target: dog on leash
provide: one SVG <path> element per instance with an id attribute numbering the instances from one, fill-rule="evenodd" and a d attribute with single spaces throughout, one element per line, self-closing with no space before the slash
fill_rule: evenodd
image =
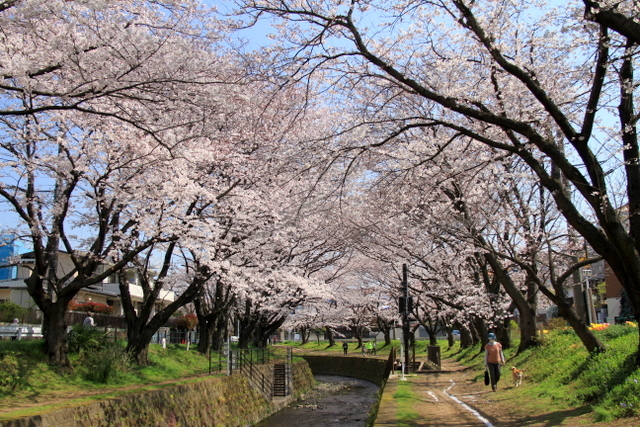
<path id="1" fill-rule="evenodd" d="M 511 369 L 514 383 L 514 387 L 518 387 L 522 384 L 523 376 L 523 371 L 518 369 L 517 367 L 513 366 Z"/>

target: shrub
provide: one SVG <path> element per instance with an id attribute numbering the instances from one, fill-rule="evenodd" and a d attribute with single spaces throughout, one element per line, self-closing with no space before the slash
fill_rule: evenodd
<path id="1" fill-rule="evenodd" d="M 107 346 L 108 341 L 108 337 L 106 333 L 96 328 L 89 328 L 82 325 L 73 325 L 68 334 L 68 347 L 69 353 L 78 353 L 98 350 Z"/>
<path id="2" fill-rule="evenodd" d="M 3 366 L 0 370 L 0 390 L 4 393 L 12 392 L 20 382 L 20 367 L 17 355 L 15 352 L 6 352 L 0 353 L 0 366 Z"/>
<path id="3" fill-rule="evenodd" d="M 596 335 L 601 339 L 606 341 L 611 340 L 631 334 L 637 335 L 638 331 L 637 327 L 626 325 L 611 325 L 604 329 L 598 330 Z"/>
<path id="4" fill-rule="evenodd" d="M 85 352 L 80 360 L 80 368 L 83 378 L 89 381 L 100 383 L 107 383 L 111 379 L 116 377 L 120 374 L 129 371 L 132 365 L 131 360 L 127 352 L 120 346 L 115 343 L 110 344 L 97 350 Z"/>
<path id="5" fill-rule="evenodd" d="M 547 325 L 547 329 L 549 330 L 553 330 L 561 328 L 565 328 L 568 326 L 567 321 L 563 318 L 556 317 L 558 318 L 553 318 L 548 320 Z"/>
<path id="6" fill-rule="evenodd" d="M 110 342 L 108 334 L 98 329 L 94 328 L 86 327 L 82 325 L 74 325 L 68 335 L 68 343 L 69 353 L 79 353 L 78 368 L 80 375 L 86 380 L 99 383 L 106 383 L 112 378 L 118 374 L 128 371 L 132 365 L 129 356 L 123 348 L 116 343 Z"/>
<path id="7" fill-rule="evenodd" d="M 0 322 L 12 322 L 16 318 L 20 319 L 27 313 L 27 309 L 24 308 L 19 305 L 14 303 L 10 301 L 4 301 L 0 303 Z"/>

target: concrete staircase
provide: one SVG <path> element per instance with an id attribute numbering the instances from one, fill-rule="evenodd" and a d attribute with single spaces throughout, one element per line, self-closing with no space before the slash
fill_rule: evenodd
<path id="1" fill-rule="evenodd" d="M 287 364 L 274 364 L 273 379 L 273 397 L 284 397 L 290 395 L 287 385 Z"/>

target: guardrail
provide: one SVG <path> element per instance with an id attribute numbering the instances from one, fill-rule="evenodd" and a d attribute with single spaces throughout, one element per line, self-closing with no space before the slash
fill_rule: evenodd
<path id="1" fill-rule="evenodd" d="M 42 338 L 41 326 L 37 325 L 32 325 L 22 324 L 18 324 L 8 325 L 0 325 L 0 337 L 5 338 L 9 338 L 15 340 L 19 340 L 27 338 L 31 339 L 36 338 Z"/>

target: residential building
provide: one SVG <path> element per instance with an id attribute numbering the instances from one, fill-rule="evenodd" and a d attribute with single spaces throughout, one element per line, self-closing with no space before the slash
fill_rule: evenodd
<path id="1" fill-rule="evenodd" d="M 14 235 L 0 235 L 0 266 L 10 264 L 10 259 L 19 253 L 19 247 Z M 9 266 L 7 267 L 0 267 L 0 280 L 6 280 L 15 278 L 16 272 L 16 266 Z"/>
<path id="2" fill-rule="evenodd" d="M 620 317 L 621 311 L 621 300 L 623 288 L 617 277 L 611 269 L 608 264 L 605 264 L 606 297 L 607 309 L 607 323 L 615 324 L 618 317 Z"/>
<path id="3" fill-rule="evenodd" d="M 25 281 L 30 275 L 35 261 L 33 251 L 20 255 L 19 260 L 11 265 L 0 268 L 0 272 L 4 269 L 13 268 L 11 273 L 6 279 L 0 279 L 0 301 L 9 300 L 25 308 L 36 308 L 35 303 L 28 292 Z M 120 297 L 120 292 L 117 274 L 106 277 L 102 282 L 83 289 L 75 296 L 73 303 L 81 304 L 90 302 L 104 304 L 113 308 L 111 315 L 124 315 Z M 134 269 L 127 269 L 120 273 L 125 275 L 135 310 L 139 309 L 144 297 L 139 277 Z M 74 270 L 73 264 L 68 253 L 59 251 L 58 272 L 59 277 Z M 174 301 L 177 295 L 171 290 L 163 290 L 157 300 L 155 310 L 158 310 Z M 99 266 L 97 273 L 102 273 L 107 265 Z"/>

